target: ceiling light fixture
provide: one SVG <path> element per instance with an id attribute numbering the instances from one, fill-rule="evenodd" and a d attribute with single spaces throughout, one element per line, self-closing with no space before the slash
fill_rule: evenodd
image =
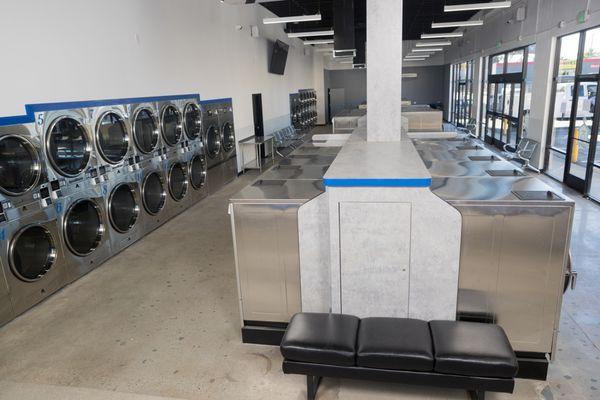
<path id="1" fill-rule="evenodd" d="M 439 39 L 452 38 L 456 38 L 463 37 L 463 32 L 452 32 L 448 33 L 444 33 L 426 34 L 421 34 L 421 39 Z"/>
<path id="2" fill-rule="evenodd" d="M 426 58 L 431 56 L 431 54 L 416 54 L 412 55 L 408 54 L 410 55 L 405 56 L 405 59 L 414 58 Z"/>
<path id="3" fill-rule="evenodd" d="M 445 5 L 444 10 L 446 12 L 455 12 L 477 10 L 487 10 L 492 9 L 511 8 L 511 1 L 499 1 L 495 2 L 472 4 L 465 4 L 449 5 Z"/>
<path id="4" fill-rule="evenodd" d="M 335 40 L 331 39 L 327 39 L 325 40 L 306 40 L 303 42 L 305 46 L 306 45 L 314 45 L 329 44 L 333 44 Z"/>
<path id="5" fill-rule="evenodd" d="M 438 28 L 446 28 L 461 27 L 480 26 L 484 24 L 483 20 L 470 20 L 466 21 L 444 22 L 432 23 L 431 27 L 435 29 Z"/>
<path id="6" fill-rule="evenodd" d="M 419 49 L 413 49 L 412 52 L 430 52 L 443 51 L 443 48 L 423 48 Z"/>
<path id="7" fill-rule="evenodd" d="M 426 58 L 412 58 L 410 59 L 409 59 L 404 60 L 408 62 L 421 61 L 426 61 Z"/>
<path id="8" fill-rule="evenodd" d="M 437 42 L 419 42 L 414 45 L 417 47 L 423 47 L 442 46 L 448 46 L 452 44 L 450 41 L 439 41 Z"/>
<path id="9" fill-rule="evenodd" d="M 416 73 L 402 73 L 402 77 L 403 79 L 410 78 L 417 78 L 418 76 L 418 74 Z"/>
<path id="10" fill-rule="evenodd" d="M 314 37 L 315 36 L 330 36 L 334 35 L 334 31 L 332 30 L 328 30 L 324 31 L 316 31 L 296 32 L 288 33 L 288 37 L 291 38 Z"/>
<path id="11" fill-rule="evenodd" d="M 265 18 L 263 20 L 263 24 L 281 24 L 298 22 L 317 21 L 321 21 L 322 17 L 320 13 L 312 15 L 291 16 L 287 17 Z"/>

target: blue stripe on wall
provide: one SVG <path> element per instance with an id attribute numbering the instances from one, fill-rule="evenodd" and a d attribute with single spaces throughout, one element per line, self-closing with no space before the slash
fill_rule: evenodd
<path id="1" fill-rule="evenodd" d="M 209 104 L 227 102 L 231 102 L 232 100 L 232 98 L 221 98 L 219 99 L 212 99 L 201 101 L 201 104 Z"/>
<path id="2" fill-rule="evenodd" d="M 29 104 L 25 105 L 26 115 L 14 116 L 0 117 L 0 126 L 20 124 L 30 123 L 35 121 L 35 112 L 42 112 L 91 107 L 109 106 L 113 105 L 165 101 L 181 100 L 190 99 L 194 99 L 200 102 L 200 96 L 197 94 L 183 94 L 181 95 L 158 96 L 148 97 L 127 98 L 98 100 L 78 101 L 68 102 L 46 103 Z"/>
<path id="3" fill-rule="evenodd" d="M 431 187 L 431 178 L 414 179 L 412 178 L 401 178 L 387 179 L 383 178 L 379 179 L 356 179 L 349 178 L 345 179 L 324 179 L 323 181 L 325 186 L 332 187 L 414 187 L 412 188 L 421 187 Z"/>

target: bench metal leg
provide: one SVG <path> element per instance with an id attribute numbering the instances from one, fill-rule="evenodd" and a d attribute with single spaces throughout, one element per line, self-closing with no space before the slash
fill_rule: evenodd
<path id="1" fill-rule="evenodd" d="M 321 377 L 313 376 L 307 376 L 307 400 L 315 400 L 318 389 L 321 379 Z"/>
<path id="2" fill-rule="evenodd" d="M 469 391 L 469 393 L 471 400 L 485 400 L 485 391 L 477 390 L 475 391 Z"/>

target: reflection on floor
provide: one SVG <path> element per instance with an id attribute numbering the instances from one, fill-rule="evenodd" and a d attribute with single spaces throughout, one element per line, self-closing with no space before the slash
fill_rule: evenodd
<path id="1" fill-rule="evenodd" d="M 231 237 L 226 200 L 257 175 L 247 175 L 182 214 L 90 274 L 4 327 L 0 329 L 0 399 L 39 400 L 105 399 L 114 400 L 204 399 L 305 399 L 305 380 L 298 376 L 283 376 L 280 366 L 281 360 L 278 348 L 241 344 L 240 326 Z M 552 365 L 549 382 L 518 381 L 516 394 L 512 396 L 490 394 L 488 399 L 600 399 L 600 222 L 600 207 L 566 190 L 577 203 L 572 249 L 579 280 L 577 288 L 565 296 L 557 358 Z M 362 382 L 342 381 L 325 379 L 318 398 L 325 400 L 402 399 L 467 399 L 466 394 L 462 391 Z M 548 178 L 543 178 L 554 186 L 560 186 Z"/>

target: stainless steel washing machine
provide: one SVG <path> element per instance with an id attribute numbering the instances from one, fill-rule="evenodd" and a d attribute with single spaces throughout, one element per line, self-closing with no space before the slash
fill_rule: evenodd
<path id="1" fill-rule="evenodd" d="M 192 204 L 197 202 L 208 196 L 207 173 L 207 164 L 203 146 L 201 141 L 196 141 L 191 143 L 188 150 L 184 155 L 188 171 L 189 191 Z"/>
<path id="2" fill-rule="evenodd" d="M 64 244 L 64 252 L 66 263 L 67 278 L 70 283 L 86 274 L 112 256 L 111 244 L 108 230 L 109 218 L 105 204 L 105 199 L 109 194 L 109 183 L 103 183 L 99 185 L 88 186 L 85 190 L 67 197 L 58 198 L 56 208 L 59 212 L 59 223 L 61 238 Z"/>
<path id="3" fill-rule="evenodd" d="M 208 190 L 211 194 L 217 191 L 222 187 L 224 178 L 222 164 L 224 160 L 224 153 L 222 147 L 222 139 L 218 115 L 218 104 L 211 102 L 203 102 L 202 107 L 204 139 L 205 151 L 207 163 L 207 180 Z"/>
<path id="4" fill-rule="evenodd" d="M 228 100 L 220 104 L 218 116 L 221 132 L 224 156 L 223 159 L 223 184 L 228 183 L 238 177 L 237 160 L 237 147 L 234 124 L 234 119 L 232 101 Z"/>
<path id="5" fill-rule="evenodd" d="M 63 287 L 66 281 L 65 261 L 60 236 L 58 230 L 58 213 L 56 208 L 52 206 L 43 207 L 39 201 L 18 209 L 13 209 L 14 213 L 9 220 L 0 226 L 0 235 L 3 239 L 0 243 L 0 257 L 8 287 L 14 316 L 17 316 Z M 18 214 L 19 218 L 13 218 Z"/>

